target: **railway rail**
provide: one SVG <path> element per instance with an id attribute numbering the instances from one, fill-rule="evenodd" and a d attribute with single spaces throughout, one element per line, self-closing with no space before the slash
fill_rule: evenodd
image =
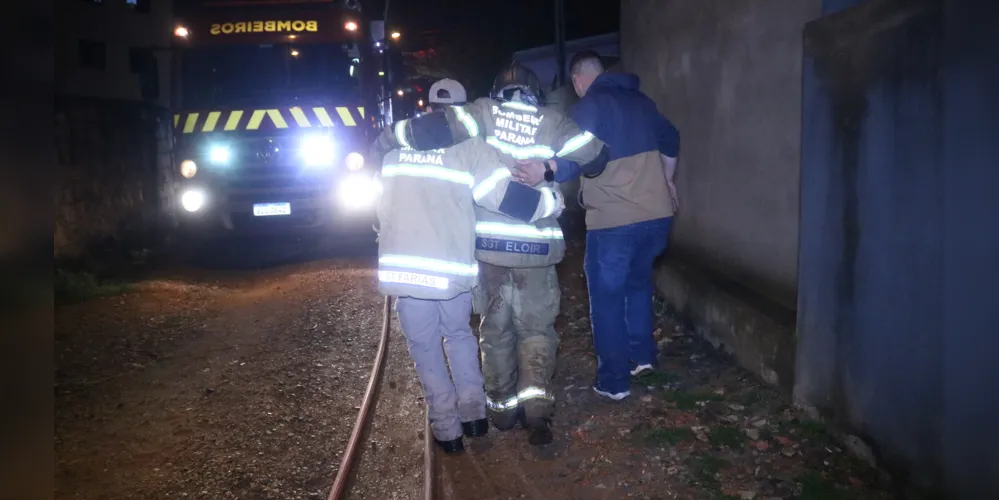
<path id="1" fill-rule="evenodd" d="M 382 328 L 377 352 L 362 403 L 338 471 L 327 500 L 339 500 L 345 497 L 348 490 L 348 486 L 366 428 L 370 422 L 371 409 L 374 404 L 384 367 L 389 338 L 392 302 L 390 297 L 385 297 L 383 307 Z M 438 496 L 438 469 L 432 431 L 429 419 L 429 414 L 425 411 L 424 454 L 424 500 L 436 500 Z"/>

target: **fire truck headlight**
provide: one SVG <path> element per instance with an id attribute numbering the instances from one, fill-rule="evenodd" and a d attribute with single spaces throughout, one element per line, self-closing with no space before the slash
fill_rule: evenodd
<path id="1" fill-rule="evenodd" d="M 182 176 L 189 179 L 195 176 L 197 172 L 197 166 L 195 162 L 191 160 L 184 160 L 180 165 L 180 172 Z"/>
<path id="2" fill-rule="evenodd" d="M 364 174 L 352 174 L 343 178 L 338 187 L 338 199 L 347 209 L 357 210 L 371 207 L 377 198 L 379 190 L 377 181 L 369 176 Z"/>
<path id="3" fill-rule="evenodd" d="M 184 192 L 181 197 L 181 204 L 184 209 L 189 212 L 195 212 L 199 210 L 204 206 L 205 200 L 205 196 L 203 191 L 196 189 L 192 189 Z"/>
<path id="4" fill-rule="evenodd" d="M 347 155 L 345 162 L 347 169 L 351 171 L 356 171 L 361 170 L 364 166 L 364 157 L 360 153 L 356 152 L 352 152 Z"/>
<path id="5" fill-rule="evenodd" d="M 303 138 L 301 145 L 301 156 L 306 165 L 311 167 L 322 166 L 331 166 L 334 161 L 336 148 L 332 138 L 324 136 L 314 135 Z"/>
<path id="6" fill-rule="evenodd" d="M 217 145 L 210 148 L 209 157 L 212 163 L 219 164 L 226 164 L 229 162 L 231 155 L 230 149 L 226 146 Z"/>

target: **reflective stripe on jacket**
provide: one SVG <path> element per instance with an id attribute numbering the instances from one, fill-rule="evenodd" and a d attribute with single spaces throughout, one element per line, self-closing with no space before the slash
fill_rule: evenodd
<path id="1" fill-rule="evenodd" d="M 369 156 L 376 158 L 393 149 L 410 147 L 420 150 L 451 147 L 473 137 L 485 137 L 489 143 L 511 158 L 524 159 L 545 159 L 556 158 L 585 165 L 597 159 L 605 144 L 589 130 L 584 130 L 571 119 L 553 106 L 540 108 L 520 102 L 501 102 L 487 97 L 464 105 L 448 107 L 444 110 L 401 121 L 385 128 L 372 145 Z"/>
<path id="2" fill-rule="evenodd" d="M 534 159 L 543 161 L 556 156 L 569 158 L 586 163 L 598 155 L 603 144 L 590 134 L 579 129 L 574 122 L 554 108 L 539 108 L 519 102 L 501 102 L 490 99 L 479 99 L 467 107 L 469 115 L 475 117 L 487 139 L 487 143 L 505 155 L 511 167 L 518 160 Z M 561 261 L 565 253 L 565 241 L 556 217 L 545 217 L 533 224 L 521 222 L 494 212 L 489 212 L 480 208 L 477 212 L 476 237 L 476 256 L 478 260 L 499 266 L 518 268 L 551 266 Z M 558 186 L 543 186 L 542 190 L 558 189 Z"/>
<path id="3" fill-rule="evenodd" d="M 476 205 L 488 214 L 490 210 L 504 210 L 525 220 L 536 220 L 544 216 L 552 205 L 551 198 L 513 182 L 501 155 L 487 144 L 483 138 L 477 137 L 450 148 L 418 152 L 408 148 L 394 150 L 385 155 L 380 175 L 382 192 L 378 205 L 379 233 L 379 289 L 383 294 L 437 300 L 449 299 L 472 289 L 477 284 L 477 265 L 475 251 Z"/>
<path id="4" fill-rule="evenodd" d="M 519 222 L 500 214 L 477 209 L 476 238 L 476 258 L 481 261 L 498 266 L 515 268 L 544 267 L 557 264 L 564 257 L 565 247 L 562 231 L 555 217 L 544 218 L 533 224 Z"/>

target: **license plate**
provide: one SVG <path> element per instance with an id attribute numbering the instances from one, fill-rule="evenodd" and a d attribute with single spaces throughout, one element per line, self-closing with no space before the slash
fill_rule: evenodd
<path id="1" fill-rule="evenodd" d="M 291 215 L 291 208 L 290 203 L 264 203 L 262 204 L 253 204 L 253 210 L 254 216 L 266 216 L 287 215 Z"/>

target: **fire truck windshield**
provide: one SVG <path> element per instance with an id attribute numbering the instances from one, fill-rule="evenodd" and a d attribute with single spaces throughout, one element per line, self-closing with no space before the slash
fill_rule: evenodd
<path id="1" fill-rule="evenodd" d="M 348 55 L 347 48 L 341 44 L 274 44 L 270 45 L 238 45 L 201 48 L 185 52 L 183 59 L 181 98 L 184 107 L 189 109 L 216 106 L 235 106 L 259 104 L 276 104 L 293 101 L 332 101 L 349 102 L 359 99 L 358 70 L 356 62 Z"/>

